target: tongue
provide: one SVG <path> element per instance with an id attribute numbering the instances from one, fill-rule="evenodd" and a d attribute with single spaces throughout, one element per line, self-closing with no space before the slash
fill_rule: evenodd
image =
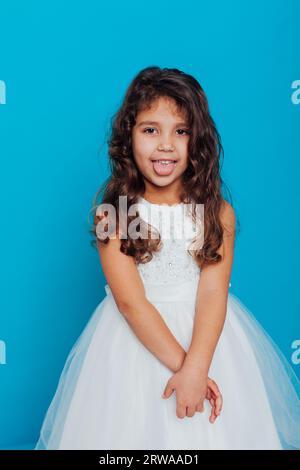
<path id="1" fill-rule="evenodd" d="M 158 161 L 154 161 L 153 164 L 154 171 L 159 175 L 167 175 L 171 174 L 175 166 L 175 162 L 171 162 L 167 164 L 163 164 Z"/>

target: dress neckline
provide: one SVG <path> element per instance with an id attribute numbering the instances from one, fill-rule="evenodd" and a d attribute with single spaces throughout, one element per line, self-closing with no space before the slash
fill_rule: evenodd
<path id="1" fill-rule="evenodd" d="M 146 205 L 151 206 L 155 206 L 161 208 L 175 208 L 183 205 L 183 202 L 178 203 L 176 204 L 170 205 L 166 203 L 160 203 L 162 204 L 156 203 L 152 203 L 144 198 L 145 197 L 140 196 L 140 199 L 142 203 L 143 201 Z"/>

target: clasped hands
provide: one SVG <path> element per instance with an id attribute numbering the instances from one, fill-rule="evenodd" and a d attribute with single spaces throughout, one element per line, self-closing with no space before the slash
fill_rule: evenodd
<path id="1" fill-rule="evenodd" d="M 162 398 L 166 399 L 170 397 L 175 390 L 177 404 L 176 413 L 179 418 L 189 417 L 193 417 L 196 412 L 204 412 L 204 400 L 207 399 L 210 403 L 212 408 L 209 420 L 212 424 L 220 414 L 223 403 L 223 399 L 217 384 L 204 373 L 193 367 L 183 365 L 181 369 L 175 373 L 168 381 L 163 393 Z"/>

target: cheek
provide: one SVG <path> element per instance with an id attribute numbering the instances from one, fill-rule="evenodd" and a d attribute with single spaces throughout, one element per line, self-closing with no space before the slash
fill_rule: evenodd
<path id="1" fill-rule="evenodd" d="M 178 145 L 177 150 L 178 148 L 179 155 L 182 161 L 183 162 L 187 163 L 188 161 L 188 146 L 187 142 L 180 142 Z"/>
<path id="2" fill-rule="evenodd" d="M 143 138 L 143 136 L 138 136 L 140 137 L 135 138 L 133 142 L 133 149 L 135 156 L 136 160 L 141 163 L 144 161 L 149 160 L 149 159 L 155 150 L 155 143 L 150 140 L 152 139 Z"/>

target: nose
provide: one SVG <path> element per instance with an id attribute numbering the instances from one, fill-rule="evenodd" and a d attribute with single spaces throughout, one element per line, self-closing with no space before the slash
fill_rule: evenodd
<path id="1" fill-rule="evenodd" d="M 169 151 L 173 151 L 174 149 L 173 145 L 169 144 L 161 144 L 158 146 L 158 150 Z"/>

